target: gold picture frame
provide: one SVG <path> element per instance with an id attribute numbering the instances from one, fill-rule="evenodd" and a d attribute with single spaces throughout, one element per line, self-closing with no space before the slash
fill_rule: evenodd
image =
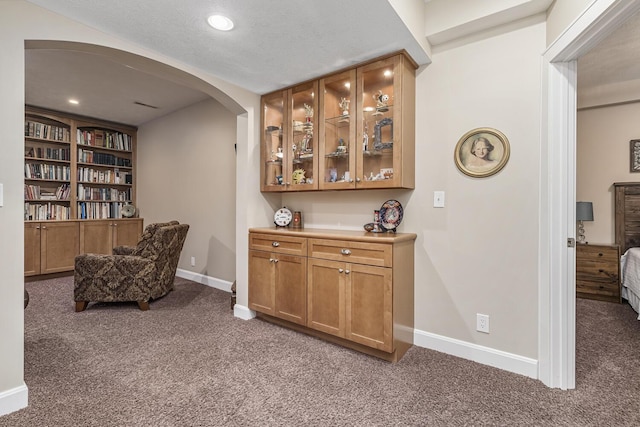
<path id="1" fill-rule="evenodd" d="M 468 176 L 480 178 L 491 176 L 502 170 L 509 160 L 510 152 L 510 146 L 507 137 L 501 132 L 495 129 L 489 128 L 476 128 L 464 134 L 457 143 L 454 153 L 454 161 L 459 170 Z"/>

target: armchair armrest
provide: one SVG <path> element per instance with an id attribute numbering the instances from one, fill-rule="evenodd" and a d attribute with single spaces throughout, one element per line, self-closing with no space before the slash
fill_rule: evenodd
<path id="1" fill-rule="evenodd" d="M 134 250 L 135 250 L 135 246 L 117 246 L 112 249 L 112 254 L 115 255 L 132 255 Z"/>
<path id="2" fill-rule="evenodd" d="M 151 289 L 155 282 L 157 275 L 155 263 L 149 259 L 137 256 L 127 255 L 108 255 L 84 254 L 75 257 L 74 283 L 74 301 L 148 301 Z"/>

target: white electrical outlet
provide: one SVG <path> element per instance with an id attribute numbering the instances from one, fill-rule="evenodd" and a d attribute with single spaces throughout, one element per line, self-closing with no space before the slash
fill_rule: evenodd
<path id="1" fill-rule="evenodd" d="M 196 258 L 192 256 L 191 259 L 191 266 L 195 266 L 196 264 Z"/>
<path id="2" fill-rule="evenodd" d="M 477 325 L 476 327 L 477 331 L 485 333 L 489 333 L 490 332 L 489 321 L 489 315 L 481 314 L 477 313 Z"/>

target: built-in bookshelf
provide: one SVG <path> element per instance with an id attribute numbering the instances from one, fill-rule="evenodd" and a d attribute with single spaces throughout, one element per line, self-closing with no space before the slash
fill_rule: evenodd
<path id="1" fill-rule="evenodd" d="M 135 203 L 135 158 L 136 128 L 100 120 L 32 107 L 26 107 L 25 124 L 24 220 L 31 221 L 89 219 L 120 219 L 124 204 Z"/>

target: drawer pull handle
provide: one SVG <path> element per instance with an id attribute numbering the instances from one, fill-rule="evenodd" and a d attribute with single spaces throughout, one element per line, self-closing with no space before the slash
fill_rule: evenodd
<path id="1" fill-rule="evenodd" d="M 351 253 L 352 252 L 348 249 L 342 249 L 341 252 L 343 255 L 350 255 Z"/>
<path id="2" fill-rule="evenodd" d="M 274 241 L 273 243 L 272 241 L 272 246 L 275 247 L 279 247 L 280 245 L 280 243 L 276 241 Z"/>
<path id="3" fill-rule="evenodd" d="M 341 268 L 338 269 L 339 273 L 343 273 L 344 270 Z"/>
<path id="4" fill-rule="evenodd" d="M 600 257 L 604 255 L 601 253 L 599 253 L 598 256 L 600 256 Z"/>
<path id="5" fill-rule="evenodd" d="M 601 269 L 600 270 L 599 268 L 599 272 L 602 273 L 605 271 Z"/>

